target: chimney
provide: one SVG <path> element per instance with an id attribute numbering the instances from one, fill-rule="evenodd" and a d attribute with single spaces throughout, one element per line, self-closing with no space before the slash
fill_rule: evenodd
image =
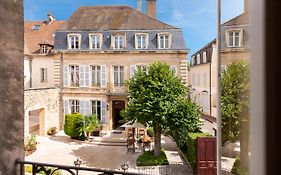
<path id="1" fill-rule="evenodd" d="M 156 18 L 156 0 L 146 0 L 146 13 L 147 15 L 152 17 L 155 18 Z"/>
<path id="2" fill-rule="evenodd" d="M 137 11 L 138 9 L 141 13 L 142 11 L 142 0 L 137 0 Z"/>
<path id="3" fill-rule="evenodd" d="M 244 0 L 244 13 L 245 13 L 249 12 L 249 4 L 250 6 L 249 0 Z"/>
<path id="4" fill-rule="evenodd" d="M 52 22 L 56 20 L 52 14 L 51 13 L 50 11 L 47 15 L 48 17 L 47 24 L 51 24 Z"/>

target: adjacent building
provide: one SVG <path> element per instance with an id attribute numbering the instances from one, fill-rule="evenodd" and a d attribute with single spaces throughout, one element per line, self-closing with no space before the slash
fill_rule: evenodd
<path id="1" fill-rule="evenodd" d="M 124 109 L 128 100 L 126 91 L 125 81 L 131 78 L 137 68 L 143 68 L 156 61 L 163 61 L 170 65 L 170 67 L 176 71 L 177 76 L 181 77 L 183 82 L 187 85 L 187 55 L 189 51 L 186 47 L 181 29 L 162 22 L 156 19 L 156 0 L 147 0 L 147 14 L 142 13 L 141 11 L 127 6 L 104 6 L 80 7 L 64 24 L 60 31 L 55 32 L 55 43 L 53 51 L 55 63 L 60 63 L 60 66 L 54 67 L 54 86 L 62 86 L 62 91 L 63 115 L 61 115 L 61 124 L 64 124 L 64 114 L 78 112 L 84 115 L 93 114 L 97 114 L 101 122 L 103 130 L 111 130 L 116 128 L 120 125 L 119 121 L 121 120 L 120 111 Z"/>
<path id="2" fill-rule="evenodd" d="M 189 75 L 189 85 L 191 89 L 190 96 L 198 105 L 202 107 L 203 117 L 214 124 L 216 120 L 216 110 L 217 102 L 216 104 L 217 80 L 217 53 L 216 40 L 213 40 L 201 49 L 194 53 L 191 57 L 191 61 Z M 226 22 L 221 25 L 221 70 L 227 69 L 227 66 L 236 61 L 242 60 L 246 61 L 250 61 L 249 38 L 249 29 L 250 25 L 249 20 L 248 4 L 248 0 L 245 0 L 244 5 L 245 6 L 244 13 Z"/>
<path id="3" fill-rule="evenodd" d="M 47 16 L 47 20 L 43 21 L 25 21 L 24 25 L 24 97 L 25 102 L 24 104 L 25 116 L 24 120 L 25 124 L 24 132 L 26 136 L 33 133 L 43 135 L 45 135 L 48 129 L 52 127 L 60 127 L 59 123 L 60 115 L 60 91 L 59 87 L 56 87 L 54 81 L 55 73 L 54 71 L 56 66 L 59 66 L 59 63 L 54 62 L 54 55 L 51 51 L 54 46 L 55 31 L 59 29 L 64 22 L 55 20 L 54 16 L 49 13 Z"/>

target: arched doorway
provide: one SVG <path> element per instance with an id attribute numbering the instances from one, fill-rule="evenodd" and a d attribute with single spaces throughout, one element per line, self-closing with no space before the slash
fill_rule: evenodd
<path id="1" fill-rule="evenodd" d="M 112 101 L 112 128 L 115 129 L 119 127 L 121 125 L 120 120 L 122 120 L 123 119 L 120 114 L 120 111 L 125 109 L 125 101 Z"/>

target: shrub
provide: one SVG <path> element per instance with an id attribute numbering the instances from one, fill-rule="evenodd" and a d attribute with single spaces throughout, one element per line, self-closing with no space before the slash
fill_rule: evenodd
<path id="1" fill-rule="evenodd" d="M 48 129 L 47 134 L 50 135 L 55 135 L 57 132 L 57 128 L 56 127 L 52 127 Z"/>
<path id="2" fill-rule="evenodd" d="M 36 144 L 37 144 L 36 140 L 36 136 L 35 135 L 31 135 L 31 137 L 27 139 L 27 141 L 25 145 L 25 151 L 27 151 L 31 152 L 36 150 Z"/>
<path id="3" fill-rule="evenodd" d="M 32 173 L 32 166 L 30 165 L 25 165 L 25 172 L 30 173 Z M 62 175 L 62 171 L 60 170 L 56 171 L 52 174 L 55 175 Z M 51 170 L 51 172 L 55 170 L 57 168 L 47 167 L 46 168 L 47 170 Z M 44 171 L 41 171 L 37 174 L 41 174 L 45 175 Z"/>
<path id="4" fill-rule="evenodd" d="M 80 130 L 79 132 L 79 128 L 81 128 L 83 124 L 83 116 L 81 114 L 77 113 L 73 114 L 66 114 L 65 117 L 64 131 L 66 135 L 70 136 L 71 138 L 78 139 L 82 139 L 84 138 L 81 138 L 81 134 L 83 137 L 83 133 L 82 135 Z"/>
<path id="5" fill-rule="evenodd" d="M 197 153 L 196 150 L 196 141 L 197 137 L 204 137 L 209 135 L 205 133 L 188 133 L 187 136 L 187 151 L 184 151 L 186 156 L 186 157 L 191 165 L 194 171 L 196 168 L 196 157 Z"/>
<path id="6" fill-rule="evenodd" d="M 150 137 L 154 137 L 154 129 L 151 127 L 147 129 L 147 133 Z"/>
<path id="7" fill-rule="evenodd" d="M 145 152 L 137 158 L 137 166 L 152 166 L 163 165 L 167 165 L 169 164 L 166 156 L 163 149 L 162 151 L 161 149 L 161 153 L 160 156 L 156 157 L 154 156 L 154 152 L 152 151 Z"/>

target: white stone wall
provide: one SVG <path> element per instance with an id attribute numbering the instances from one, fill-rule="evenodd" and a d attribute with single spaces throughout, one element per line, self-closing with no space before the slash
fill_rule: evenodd
<path id="1" fill-rule="evenodd" d="M 29 132 L 29 126 L 28 121 L 29 111 L 31 111 L 40 109 L 44 109 L 45 113 L 44 122 L 42 122 L 44 126 L 41 127 L 43 127 L 45 131 L 44 133 L 46 134 L 46 131 L 51 127 L 55 127 L 59 128 L 59 116 L 60 112 L 59 93 L 59 89 L 57 88 L 43 88 L 39 89 L 31 89 L 25 90 L 24 95 L 24 100 L 25 120 L 25 126 L 24 130 L 25 132 L 25 136 L 27 136 Z"/>

